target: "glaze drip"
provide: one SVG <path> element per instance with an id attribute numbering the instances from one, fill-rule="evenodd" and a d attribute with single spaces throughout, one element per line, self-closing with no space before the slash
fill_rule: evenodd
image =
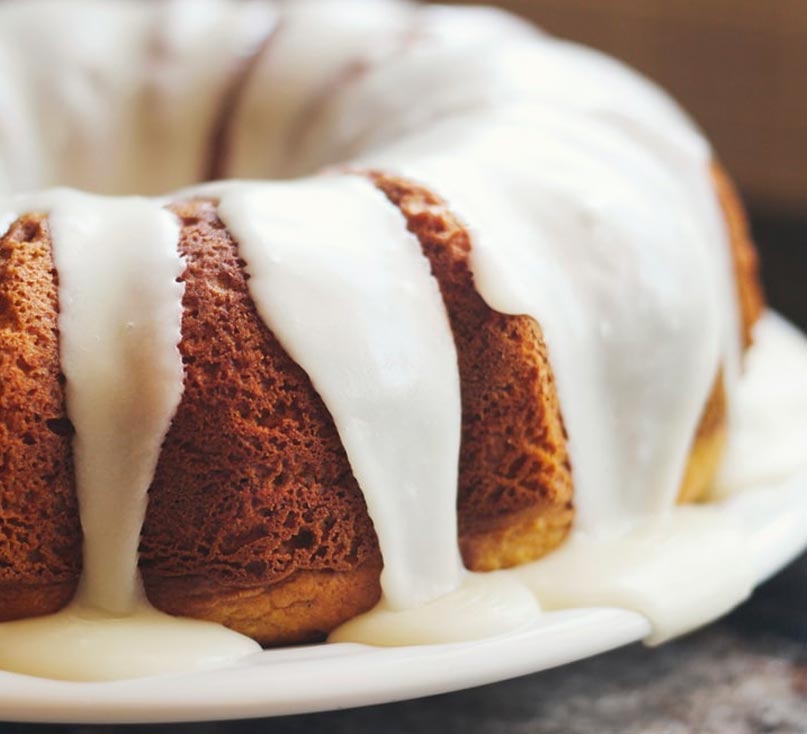
<path id="1" fill-rule="evenodd" d="M 182 394 L 183 369 L 179 351 L 183 285 L 178 281 L 185 267 L 177 251 L 179 228 L 175 218 L 157 202 L 140 198 L 104 198 L 64 189 L 19 198 L 2 206 L 5 218 L 32 211 L 47 212 L 59 282 L 61 362 L 66 381 L 67 412 L 75 432 L 73 442 L 77 496 L 84 539 L 82 576 L 75 599 L 66 609 L 54 615 L 0 625 L 0 667 L 24 673 L 71 679 L 94 680 L 211 667 L 256 649 L 250 640 L 212 624 L 169 617 L 151 608 L 145 600 L 138 570 L 138 547 L 150 486 L 163 440 Z M 121 633 L 131 635 L 137 653 L 122 654 Z"/>
<path id="2" fill-rule="evenodd" d="M 373 519 L 384 560 L 382 586 L 387 602 L 396 608 L 408 608 L 428 601 L 458 586 L 462 567 L 457 546 L 456 498 L 460 424 L 460 397 L 454 345 L 438 286 L 416 239 L 408 233 L 400 213 L 370 183 L 359 177 L 320 177 L 293 183 L 227 187 L 222 194 L 218 212 L 236 239 L 250 277 L 249 288 L 261 316 L 292 357 L 308 374 L 332 415 Z M 329 216 L 310 217 L 312 209 Z"/>

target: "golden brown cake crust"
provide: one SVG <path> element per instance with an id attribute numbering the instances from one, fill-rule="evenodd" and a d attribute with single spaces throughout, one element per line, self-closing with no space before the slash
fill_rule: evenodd
<path id="1" fill-rule="evenodd" d="M 727 228 L 731 245 L 741 322 L 742 335 L 746 348 L 752 343 L 752 331 L 753 327 L 762 314 L 765 307 L 765 299 L 759 275 L 759 264 L 757 252 L 752 239 L 745 209 L 732 180 L 718 162 L 712 165 L 712 176 Z"/>
<path id="2" fill-rule="evenodd" d="M 275 584 L 235 587 L 214 583 L 205 578 L 186 576 L 166 579 L 150 584 L 149 597 L 165 612 L 217 622 L 268 645 L 279 645 L 321 641 L 337 626 L 361 611 L 371 608 L 379 599 L 379 580 L 381 568 L 379 564 L 368 562 L 352 570 L 338 572 L 324 571 L 297 571 L 285 580 Z"/>
<path id="3" fill-rule="evenodd" d="M 43 216 L 29 214 L 15 221 L 0 241 L 0 509 L 0 621 L 54 612 L 66 604 L 74 594 L 81 566 L 81 536 L 74 485 L 71 445 L 72 427 L 66 416 L 59 352 L 57 280 L 53 262 L 47 222 Z"/>
<path id="4" fill-rule="evenodd" d="M 190 615 L 203 608 L 207 617 L 237 619 L 261 642 L 297 641 L 321 637 L 323 617 L 335 624 L 371 607 L 380 596 L 378 577 L 381 562 L 375 533 L 333 421 L 304 371 L 292 361 L 258 315 L 248 293 L 246 277 L 234 243 L 218 218 L 212 202 L 193 201 L 171 207 L 181 222 L 180 252 L 187 259 L 181 349 L 186 372 L 184 394 L 162 450 L 150 494 L 141 547 L 141 565 L 148 597 L 159 608 Z M 258 589 L 277 588 L 277 595 L 289 597 L 295 573 L 323 573 L 321 598 L 311 603 L 311 581 L 300 582 L 300 592 L 307 604 L 298 606 L 295 635 L 284 632 L 271 609 L 284 616 L 283 606 L 263 597 Z M 329 598 L 328 580 L 335 573 L 362 578 L 362 588 L 340 589 L 340 599 Z M 370 589 L 360 570 L 372 567 L 375 580 Z M 194 596 L 188 595 L 188 578 L 198 585 Z M 240 599 L 240 611 L 233 611 L 231 598 Z"/>

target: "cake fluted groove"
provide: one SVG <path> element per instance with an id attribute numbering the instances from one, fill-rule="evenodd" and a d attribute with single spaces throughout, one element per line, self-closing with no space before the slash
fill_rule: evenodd
<path id="1" fill-rule="evenodd" d="M 374 531 L 331 417 L 303 371 L 292 360 L 258 316 L 247 291 L 246 278 L 236 244 L 217 217 L 214 201 L 179 202 L 171 207 L 181 222 L 180 250 L 186 259 L 183 337 L 180 346 L 186 373 L 184 396 L 165 441 L 149 496 L 149 506 L 142 536 L 140 565 L 148 598 L 160 610 L 229 623 L 265 643 L 317 640 L 332 626 L 373 605 L 379 596 L 378 577 L 381 562 Z M 348 592 L 349 578 L 356 578 L 356 588 Z"/>

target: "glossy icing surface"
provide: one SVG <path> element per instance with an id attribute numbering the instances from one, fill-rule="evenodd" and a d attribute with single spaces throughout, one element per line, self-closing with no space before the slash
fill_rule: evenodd
<path id="1" fill-rule="evenodd" d="M 801 332 L 770 313 L 763 320 L 754 333 L 755 346 L 746 357 L 741 391 L 739 389 L 725 458 L 715 484 L 715 495 L 722 498 L 741 490 L 765 482 L 774 482 L 804 468 L 807 462 L 804 448 L 807 444 L 807 426 L 803 418 L 807 413 L 807 395 L 802 388 L 807 372 L 807 354 L 798 352 L 797 346 L 802 338 Z"/>
<path id="2" fill-rule="evenodd" d="M 137 564 L 140 533 L 146 510 L 147 496 L 164 438 L 183 391 L 183 370 L 179 349 L 183 286 L 178 281 L 185 267 L 177 251 L 179 224 L 159 203 L 146 199 L 101 197 L 59 189 L 10 201 L 14 215 L 32 211 L 47 213 L 59 277 L 61 363 L 65 377 L 68 416 L 75 430 L 74 449 L 77 492 L 84 538 L 82 579 L 71 606 L 54 615 L 0 625 L 0 666 L 17 672 L 71 679 L 107 679 L 214 666 L 258 648 L 253 642 L 216 625 L 170 617 L 151 608 L 144 599 Z"/>

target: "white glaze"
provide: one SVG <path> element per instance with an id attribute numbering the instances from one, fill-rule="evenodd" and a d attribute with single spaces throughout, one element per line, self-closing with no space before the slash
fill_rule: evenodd
<path id="1" fill-rule="evenodd" d="M 14 192 L 68 185 L 105 194 L 159 195 L 203 176 L 213 126 L 224 91 L 247 58 L 273 28 L 278 15 L 274 3 L 257 0 L 235 3 L 224 0 L 169 0 L 153 4 L 134 1 L 115 3 L 93 0 L 66 3 L 56 0 L 10 3 L 4 4 L 0 26 L 0 60 L 4 72 L 0 92 L 0 192 Z"/>
<path id="2" fill-rule="evenodd" d="M 235 115 L 236 134 L 231 139 L 232 148 L 228 165 L 228 175 L 244 178 L 284 178 L 294 175 L 289 169 L 289 155 L 301 131 L 318 112 L 318 106 L 339 89 L 343 82 L 390 55 L 399 54 L 410 32 L 413 10 L 409 3 L 393 0 L 384 4 L 384 13 L 368 12 L 367 0 L 294 0 L 283 5 L 277 32 L 256 65 Z M 315 172 L 319 166 L 315 165 L 310 172 Z"/>
<path id="3" fill-rule="evenodd" d="M 84 540 L 83 597 L 87 602 L 113 614 L 128 614 L 136 599 L 137 551 L 146 505 L 146 495 L 155 470 L 162 442 L 182 394 L 183 370 L 179 349 L 183 286 L 177 280 L 185 267 L 177 252 L 179 227 L 172 214 L 146 199 L 105 199 L 62 191 L 54 195 L 48 210 L 56 269 L 59 274 L 59 323 L 61 362 L 66 381 L 67 413 L 76 431 L 73 446 L 76 469 L 76 482 Z"/>
<path id="4" fill-rule="evenodd" d="M 530 625 L 541 612 L 535 597 L 519 579 L 498 572 L 486 574 L 465 573 L 460 586 L 428 603 L 404 609 L 393 608 L 383 601 L 369 612 L 355 617 L 334 630 L 329 636 L 328 642 L 350 642 L 389 647 L 396 646 L 439 644 L 477 640 L 517 631 Z"/>
<path id="5" fill-rule="evenodd" d="M 718 497 L 726 497 L 740 490 L 766 483 L 774 483 L 807 467 L 807 352 L 803 350 L 804 337 L 799 331 L 774 313 L 768 312 L 753 329 L 754 346 L 746 357 L 741 387 L 736 396 L 734 417 L 728 437 L 727 449 L 721 470 L 716 480 L 715 493 Z"/>
<path id="6" fill-rule="evenodd" d="M 219 215 L 236 238 L 250 278 L 249 288 L 260 315 L 295 361 L 305 369 L 333 418 L 376 528 L 384 562 L 382 585 L 386 602 L 395 608 L 408 608 L 428 601 L 458 586 L 462 567 L 457 546 L 456 497 L 460 426 L 460 397 L 456 353 L 443 301 L 418 242 L 407 230 L 402 215 L 370 182 L 358 177 L 342 176 L 225 189 L 219 204 Z"/>
<path id="7" fill-rule="evenodd" d="M 252 641 L 213 625 L 171 618 L 150 608 L 143 597 L 137 564 L 140 533 L 145 516 L 147 496 L 163 441 L 183 392 L 183 369 L 179 348 L 184 286 L 177 281 L 185 266 L 177 251 L 179 227 L 174 217 L 157 202 L 141 198 L 108 198 L 61 190 L 22 197 L 0 206 L 0 211 L 47 213 L 59 283 L 59 323 L 61 363 L 66 380 L 67 412 L 75 430 L 73 446 L 77 495 L 84 538 L 82 575 L 76 598 L 66 610 L 52 616 L 0 625 L 0 667 L 25 673 L 84 679 L 130 677 L 159 671 L 159 660 L 171 659 L 170 671 L 212 666 L 258 648 Z M 115 649 L 135 645 L 138 654 L 118 655 Z M 121 633 L 132 636 L 124 645 Z"/>
<path id="8" fill-rule="evenodd" d="M 666 516 L 652 518 L 617 537 L 597 538 L 580 531 L 574 532 L 559 549 L 543 559 L 512 570 L 513 576 L 527 584 L 547 610 L 587 607 L 612 606 L 640 612 L 650 620 L 653 631 L 647 642 L 657 644 L 690 631 L 729 611 L 749 595 L 753 581 L 753 563 L 744 540 L 744 528 L 712 506 L 686 506 L 677 508 Z"/>
<path id="9" fill-rule="evenodd" d="M 219 668 L 260 650 L 256 643 L 217 624 L 170 616 L 159 612 L 147 604 L 141 603 L 124 616 L 113 616 L 81 603 L 73 603 L 58 614 L 0 624 L 0 669 L 23 674 L 72 681 L 111 681 L 148 676 L 182 673 Z"/>
<path id="10" fill-rule="evenodd" d="M 729 248 L 715 195 L 707 189 L 710 160 L 708 149 L 677 113 L 637 85 L 624 94 L 631 104 L 617 116 L 565 104 L 557 89 L 527 88 L 524 104 L 498 104 L 446 118 L 365 156 L 363 164 L 400 171 L 442 194 L 469 227 L 475 241 L 471 256 L 477 289 L 493 309 L 506 313 L 531 315 L 541 324 L 549 349 L 570 441 L 579 526 L 602 535 L 620 531 L 637 519 L 671 509 L 700 412 L 723 359 L 729 360 L 724 344 L 737 342 L 735 295 L 720 275 Z M 566 82 L 576 95 L 587 90 L 572 72 Z M 645 119 L 654 121 L 659 131 L 641 136 Z M 414 88 L 422 79 L 418 74 L 408 81 Z M 607 85 L 608 75 L 590 83 Z M 697 201 L 706 189 L 710 202 Z"/>
<path id="11" fill-rule="evenodd" d="M 475 284 L 490 306 L 502 312 L 532 315 L 544 329 L 569 435 L 580 533 L 550 563 L 522 574 L 552 604 L 625 603 L 652 616 L 659 638 L 683 631 L 739 601 L 749 586 L 743 564 L 727 564 L 712 603 L 687 604 L 674 585 L 657 584 L 658 574 L 692 574 L 692 544 L 705 542 L 705 512 L 673 511 L 675 494 L 704 401 L 722 368 L 732 403 L 739 362 L 739 329 L 727 240 L 710 176 L 710 148 L 677 107 L 644 79 L 598 53 L 538 35 L 498 12 L 439 8 L 430 11 L 402 2 L 173 2 L 157 4 L 87 0 L 66 5 L 42 0 L 2 7 L 0 56 L 7 84 L 0 86 L 0 191 L 69 183 L 110 193 L 162 191 L 199 178 L 222 90 L 269 37 L 233 117 L 227 174 L 235 176 L 294 176 L 334 164 L 371 165 L 412 176 L 442 195 L 470 228 Z M 340 639 L 382 636 L 397 643 L 476 636 L 536 613 L 516 581 L 489 581 L 511 599 L 510 622 L 483 603 L 492 624 L 452 630 L 452 616 L 486 581 L 462 573 L 458 559 L 454 508 L 459 412 L 455 359 L 444 312 L 426 263 L 398 213 L 368 184 L 351 177 L 336 176 L 297 183 L 207 187 L 194 193 L 222 195 L 221 214 L 239 240 L 253 278 L 249 285 L 262 316 L 311 377 L 332 413 L 377 528 L 384 557 L 384 602 L 377 610 L 339 631 Z M 106 257 L 101 236 L 130 255 L 142 241 L 167 255 L 168 216 L 155 201 L 97 201 L 66 193 L 54 198 L 14 202 L 52 210 L 57 265 L 121 306 L 108 312 L 110 332 L 141 315 L 126 281 L 164 294 L 153 303 L 155 323 L 170 309 L 153 345 L 165 379 L 132 361 L 119 377 L 153 384 L 159 408 L 151 425 L 135 420 L 133 403 L 95 414 L 77 432 L 77 446 L 98 432 L 113 439 L 113 424 L 131 420 L 143 429 L 140 471 L 128 474 L 113 453 L 77 452 L 83 521 L 97 511 L 85 491 L 106 458 L 112 472 L 132 480 L 128 529 L 112 561 L 125 570 L 108 574 L 98 566 L 89 536 L 82 600 L 117 611 L 139 608 L 134 562 L 144 492 L 181 386 L 176 373 L 179 297 L 174 266 Z M 68 378 L 69 415 L 81 417 L 98 396 L 73 394 L 73 386 L 97 369 L 82 362 Z M 716 531 L 709 538 L 717 562 L 743 546 L 737 534 Z M 567 586 L 569 576 L 592 572 L 594 559 L 608 568 L 609 583 Z M 625 559 L 667 537 L 669 550 L 641 568 Z M 73 236 L 99 250 L 98 263 L 69 258 Z M 62 334 L 67 344 L 96 316 L 90 310 Z M 96 284 L 93 267 L 105 264 L 113 280 Z M 97 364 L 126 355 L 99 351 Z M 232 655 L 251 649 L 233 637 Z M 502 601 L 487 589 L 479 598 Z"/>
<path id="12" fill-rule="evenodd" d="M 671 508 L 702 407 L 718 372 L 719 337 L 716 295 L 705 276 L 704 241 L 685 206 L 670 206 L 670 189 L 655 169 L 616 137 L 601 134 L 594 126 L 576 130 L 570 120 L 560 119 L 554 129 L 543 123 L 527 126 L 490 121 L 483 134 L 462 149 L 463 166 L 443 159 L 406 164 L 405 169 L 445 196 L 474 233 L 472 264 L 477 288 L 491 307 L 504 313 L 532 315 L 542 326 L 553 367 L 572 458 L 578 526 L 602 534 L 618 532 L 634 520 Z M 619 155 L 619 165 L 583 153 L 595 141 Z M 538 130 L 552 139 L 552 145 L 523 146 Z"/>

